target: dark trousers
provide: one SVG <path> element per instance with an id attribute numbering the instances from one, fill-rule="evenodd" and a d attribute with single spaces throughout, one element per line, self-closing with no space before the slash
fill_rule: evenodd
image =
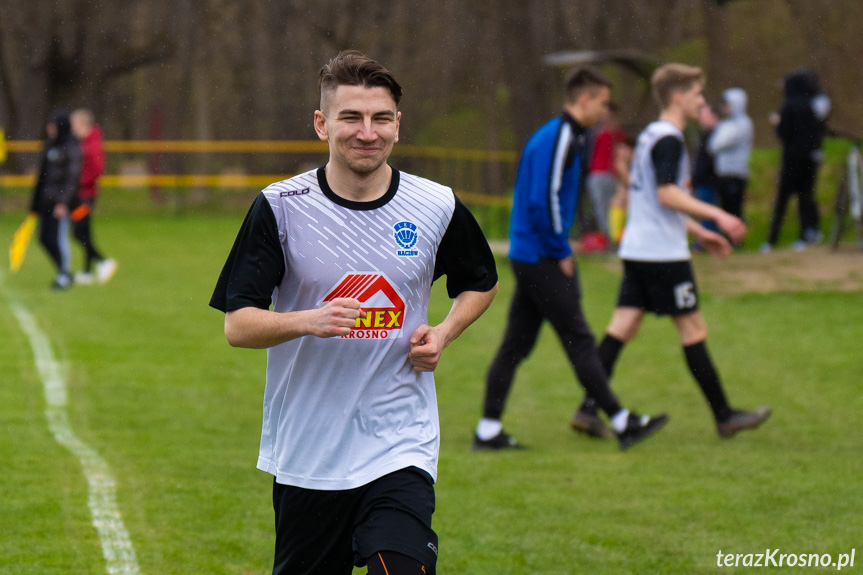
<path id="1" fill-rule="evenodd" d="M 718 179 L 718 187 L 719 205 L 725 211 L 743 220 L 743 209 L 747 180 L 743 178 L 731 176 L 720 176 Z"/>
<path id="2" fill-rule="evenodd" d="M 820 218 L 814 196 L 815 181 L 818 167 L 818 162 L 806 159 L 794 159 L 784 158 L 779 178 L 777 195 L 774 206 L 768 239 L 768 244 L 775 245 L 778 239 L 789 198 L 796 193 L 798 197 L 798 205 L 800 225 L 799 239 L 805 240 L 807 230 L 818 230 L 820 223 Z"/>
<path id="3" fill-rule="evenodd" d="M 39 240 L 57 269 L 61 273 L 68 273 L 70 268 L 68 238 L 68 219 L 58 220 L 53 216 L 53 206 L 49 208 L 42 208 L 39 214 Z"/>
<path id="4" fill-rule="evenodd" d="M 621 407 L 608 387 L 607 378 L 596 351 L 594 338 L 581 309 L 580 300 L 581 296 L 577 271 L 572 279 L 563 274 L 555 260 L 541 260 L 538 264 L 511 263 L 516 282 L 503 341 L 487 373 L 484 418 L 500 419 L 518 366 L 532 352 L 543 321 L 549 321 L 557 334 L 580 382 L 588 393 L 607 414 L 616 413 Z"/>
<path id="5" fill-rule="evenodd" d="M 96 248 L 92 237 L 91 224 L 91 220 L 93 205 L 93 200 L 82 200 L 82 205 L 86 205 L 85 215 L 77 219 L 73 211 L 73 233 L 75 238 L 83 247 L 85 251 L 85 257 L 83 270 L 89 273 L 94 262 L 100 261 L 104 258 Z"/>

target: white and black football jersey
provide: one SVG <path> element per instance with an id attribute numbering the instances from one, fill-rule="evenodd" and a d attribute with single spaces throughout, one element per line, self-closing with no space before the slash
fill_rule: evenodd
<path id="1" fill-rule="evenodd" d="M 686 227 L 687 216 L 681 212 L 665 207 L 659 202 L 658 187 L 664 184 L 675 184 L 685 190 L 689 189 L 690 171 L 683 135 L 677 127 L 666 121 L 657 121 L 650 124 L 639 136 L 633 157 L 630 178 L 627 221 L 619 250 L 619 256 L 623 259 L 637 261 L 678 261 L 690 259 Z"/>
<path id="2" fill-rule="evenodd" d="M 415 372 L 408 359 L 409 339 L 415 329 L 426 322 L 432 281 L 445 274 L 450 298 L 464 291 L 488 291 L 498 282 L 493 256 L 474 218 L 448 187 L 393 169 L 392 183 L 384 196 L 372 202 L 353 202 L 336 195 L 329 187 L 323 167 L 271 185 L 261 192 L 247 215 L 219 279 L 210 305 L 225 312 L 250 306 L 284 312 L 316 308 L 337 297 L 357 298 L 366 314 L 347 336 L 330 338 L 302 337 L 269 348 L 259 468 L 274 475 L 279 483 L 320 490 L 340 490 L 358 487 L 396 470 L 415 465 L 435 478 L 439 446 L 439 426 L 433 374 Z"/>

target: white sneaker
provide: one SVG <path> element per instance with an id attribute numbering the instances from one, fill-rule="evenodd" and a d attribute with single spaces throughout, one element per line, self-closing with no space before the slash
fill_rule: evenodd
<path id="1" fill-rule="evenodd" d="M 769 253 L 772 251 L 772 247 L 770 243 L 766 242 L 762 243 L 759 249 L 760 253 L 764 254 Z"/>
<path id="2" fill-rule="evenodd" d="M 117 268 L 117 264 L 115 260 L 109 258 L 99 262 L 96 267 L 96 276 L 99 284 L 103 284 L 108 282 L 114 275 Z"/>
<path id="3" fill-rule="evenodd" d="M 801 240 L 797 240 L 791 246 L 794 251 L 800 252 L 805 250 L 806 246 L 807 245 L 805 241 Z"/>
<path id="4" fill-rule="evenodd" d="M 92 285 L 94 282 L 94 278 L 93 274 L 89 272 L 85 272 L 81 271 L 76 273 L 74 277 L 74 283 L 81 285 Z"/>

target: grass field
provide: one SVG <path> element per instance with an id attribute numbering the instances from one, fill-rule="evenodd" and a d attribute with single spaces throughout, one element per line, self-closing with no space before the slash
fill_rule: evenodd
<path id="1" fill-rule="evenodd" d="M 446 352 L 437 376 L 443 434 L 435 527 L 440 537 L 440 574 L 660 573 L 665 574 L 736 573 L 748 568 L 717 567 L 717 551 L 745 554 L 780 548 L 781 553 L 857 554 L 853 574 L 863 565 L 861 390 L 862 292 L 819 291 L 727 296 L 705 293 L 701 306 L 711 328 L 710 346 L 733 403 L 746 408 L 770 403 L 775 415 L 763 429 L 725 441 L 716 437 L 705 404 L 687 373 L 669 322 L 646 320 L 641 337 L 624 351 L 614 382 L 624 404 L 646 412 L 668 411 L 672 421 L 656 438 L 623 454 L 613 444 L 576 437 L 566 425 L 581 396 L 558 343 L 548 330 L 518 376 L 505 420 L 506 428 L 532 449 L 515 453 L 472 453 L 468 447 L 481 405 L 485 370 L 499 340 L 512 285 L 506 263 L 501 263 L 502 288 L 491 310 Z M 8 276 L 4 246 L 0 289 L 0 574 L 106 574 L 105 562 L 88 507 L 88 487 L 78 460 L 54 439 L 46 422 L 44 394 L 31 347 L 7 301 L 13 298 L 34 316 L 64 368 L 71 430 L 104 458 L 117 482 L 118 506 L 143 574 L 265 574 L 271 567 L 272 531 L 271 478 L 255 469 L 265 360 L 264 352 L 229 348 L 222 334 L 223 315 L 207 307 L 209 295 L 242 217 L 119 215 L 97 221 L 97 239 L 121 265 L 112 283 L 55 293 L 46 289 L 52 275 L 46 258 L 35 244 L 20 274 Z M 613 306 L 619 276 L 605 258 L 580 260 L 587 315 L 596 331 L 602 332 Z M 21 214 L 0 214 L 0 240 L 6 246 Z M 437 285 L 432 316 L 441 318 L 450 305 Z M 775 567 L 780 573 L 827 572 L 836 568 Z"/>

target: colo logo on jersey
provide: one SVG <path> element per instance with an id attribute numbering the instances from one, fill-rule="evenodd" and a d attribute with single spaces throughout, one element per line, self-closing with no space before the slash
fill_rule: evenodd
<path id="1" fill-rule="evenodd" d="M 418 235 L 417 226 L 411 222 L 403 221 L 394 225 L 394 237 L 397 244 L 400 249 L 396 251 L 398 256 L 418 256 L 418 251 L 413 248 L 417 245 Z"/>
<path id="2" fill-rule="evenodd" d="M 280 197 L 290 197 L 309 194 L 311 189 L 307 187 L 299 190 L 291 190 L 280 192 Z"/>
<path id="3" fill-rule="evenodd" d="M 405 315 L 405 303 L 394 286 L 385 275 L 377 273 L 347 273 L 322 300 L 322 304 L 337 298 L 354 298 L 360 301 L 362 310 L 366 312 L 366 318 L 357 318 L 355 326 L 348 335 L 342 336 L 342 339 L 384 339 L 400 337 Z"/>

